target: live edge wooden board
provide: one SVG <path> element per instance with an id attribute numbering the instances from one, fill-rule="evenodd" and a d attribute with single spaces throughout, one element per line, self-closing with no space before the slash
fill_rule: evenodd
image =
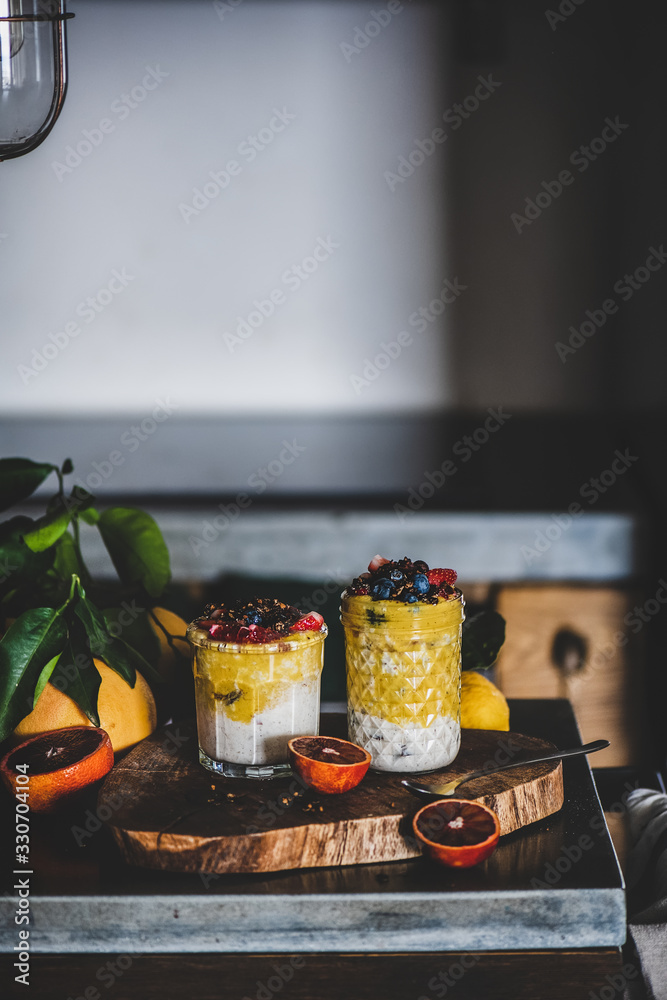
<path id="1" fill-rule="evenodd" d="M 297 777 L 265 781 L 213 777 L 198 763 L 195 725 L 191 723 L 157 731 L 116 764 L 100 791 L 100 814 L 109 813 L 108 824 L 126 861 L 136 866 L 184 872 L 236 873 L 279 871 L 289 869 L 372 863 L 408 859 L 421 854 L 410 825 L 413 816 L 423 803 L 400 784 L 403 775 L 369 771 L 360 785 L 345 794 L 328 796 L 305 789 Z M 560 760 L 514 768 L 464 784 L 457 796 L 485 803 L 498 814 L 503 835 L 557 812 L 563 805 L 562 766 Z M 428 775 L 428 780 L 450 779 L 469 771 L 509 760 L 518 749 L 556 749 L 546 741 L 512 732 L 463 730 L 461 749 L 453 765 Z M 344 716 L 322 716 L 322 733 L 344 736 Z"/>

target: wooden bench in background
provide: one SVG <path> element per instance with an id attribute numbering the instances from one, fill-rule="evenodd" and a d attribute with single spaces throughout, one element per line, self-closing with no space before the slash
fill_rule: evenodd
<path id="1" fill-rule="evenodd" d="M 501 586 L 494 604 L 506 620 L 506 640 L 496 667 L 496 682 L 506 696 L 511 698 L 546 697 L 566 697 L 573 704 L 584 743 L 600 737 L 610 740 L 611 746 L 596 756 L 595 767 L 606 767 L 642 764 L 647 752 L 645 657 L 642 623 L 632 610 L 640 601 L 638 594 L 629 589 L 543 584 Z"/>

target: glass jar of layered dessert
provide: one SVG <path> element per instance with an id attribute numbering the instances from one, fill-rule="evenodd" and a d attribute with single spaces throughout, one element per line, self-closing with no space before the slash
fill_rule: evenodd
<path id="1" fill-rule="evenodd" d="M 247 602 L 207 606 L 203 615 L 188 626 L 187 635 L 192 651 L 200 763 L 210 771 L 227 776 L 265 778 L 290 774 L 287 743 L 294 736 L 317 735 L 319 731 L 320 689 L 324 642 L 327 632 L 322 616 L 316 613 L 307 614 L 273 599 L 257 598 Z"/>
<path id="2" fill-rule="evenodd" d="M 341 619 L 345 631 L 349 738 L 372 754 L 371 767 L 378 770 L 408 773 L 438 769 L 451 763 L 459 751 L 460 739 L 461 634 L 464 617 L 464 601 L 461 592 L 454 587 L 456 573 L 449 569 L 430 569 L 426 562 L 403 559 L 393 562 L 377 555 L 370 563 L 368 572 L 356 578 L 342 594 Z"/>

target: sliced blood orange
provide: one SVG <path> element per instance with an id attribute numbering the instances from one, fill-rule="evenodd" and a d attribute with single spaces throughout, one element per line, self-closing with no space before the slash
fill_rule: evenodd
<path id="1" fill-rule="evenodd" d="M 336 794 L 346 792 L 360 783 L 369 768 L 371 757 L 369 753 L 355 744 L 341 739 L 322 736 L 304 736 L 291 739 L 288 744 L 291 765 L 307 785 L 324 794 Z"/>
<path id="2" fill-rule="evenodd" d="M 442 864 L 453 867 L 470 867 L 480 863 L 490 856 L 499 841 L 500 826 L 497 814 L 484 805 L 466 800 L 446 799 L 430 803 L 419 810 L 412 820 L 415 834 L 422 844 L 424 852 L 430 858 Z"/>
<path id="3" fill-rule="evenodd" d="M 20 793 L 32 812 L 52 812 L 82 790 L 105 776 L 113 768 L 114 754 L 108 733 L 102 729 L 85 726 L 75 726 L 46 732 L 30 739 L 9 751 L 0 762 L 0 777 L 13 794 Z"/>

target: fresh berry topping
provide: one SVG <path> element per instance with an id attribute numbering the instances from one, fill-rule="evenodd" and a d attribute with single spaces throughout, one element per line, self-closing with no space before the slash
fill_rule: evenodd
<path id="1" fill-rule="evenodd" d="M 248 626 L 234 623 L 226 624 L 214 623 L 208 631 L 211 638 L 216 641 L 234 643 L 256 643 L 276 641 L 283 637 L 280 632 L 254 624 Z"/>
<path id="2" fill-rule="evenodd" d="M 207 605 L 202 616 L 195 621 L 198 627 L 207 631 L 212 639 L 222 642 L 245 643 L 274 642 L 288 635 L 293 624 L 303 617 L 302 612 L 296 608 L 272 598 L 254 598 L 248 601 L 237 601 L 229 604 Z"/>
<path id="3" fill-rule="evenodd" d="M 378 569 L 382 566 L 391 562 L 389 560 L 378 554 L 373 557 L 368 566 L 368 570 L 372 573 Z"/>
<path id="4" fill-rule="evenodd" d="M 451 569 L 435 568 L 428 571 L 428 580 L 431 585 L 437 587 L 443 583 L 453 586 L 457 579 L 457 572 Z"/>
<path id="5" fill-rule="evenodd" d="M 436 605 L 441 598 L 448 599 L 458 592 L 452 586 L 458 576 L 454 570 L 437 568 L 430 571 L 427 563 L 422 560 L 412 561 L 406 557 L 399 560 L 388 560 L 378 555 L 374 557 L 369 566 L 369 571 L 353 579 L 343 596 L 370 596 L 372 600 L 392 600 L 407 603 L 419 602 Z"/>
<path id="6" fill-rule="evenodd" d="M 219 625 L 215 623 L 211 623 L 204 621 L 199 623 L 201 627 L 205 628 L 208 626 L 209 635 L 215 640 L 224 641 L 227 639 L 229 631 L 231 633 L 231 627 Z"/>
<path id="7" fill-rule="evenodd" d="M 242 625 L 239 630 L 239 640 L 258 643 L 263 642 L 270 642 L 278 640 L 282 637 L 281 633 L 269 628 L 263 627 L 256 624 L 251 624 L 246 627 Z M 247 631 L 248 635 L 243 634 Z"/>
<path id="8" fill-rule="evenodd" d="M 393 596 L 395 588 L 391 580 L 383 578 L 381 578 L 374 583 L 371 588 L 371 596 L 377 600 L 384 600 Z"/>
<path id="9" fill-rule="evenodd" d="M 320 631 L 324 623 L 323 616 L 316 612 L 312 612 L 302 617 L 291 626 L 290 631 Z"/>
<path id="10" fill-rule="evenodd" d="M 199 619 L 197 622 L 198 627 L 202 629 L 209 630 L 216 627 L 216 622 L 211 618 L 207 619 Z"/>

